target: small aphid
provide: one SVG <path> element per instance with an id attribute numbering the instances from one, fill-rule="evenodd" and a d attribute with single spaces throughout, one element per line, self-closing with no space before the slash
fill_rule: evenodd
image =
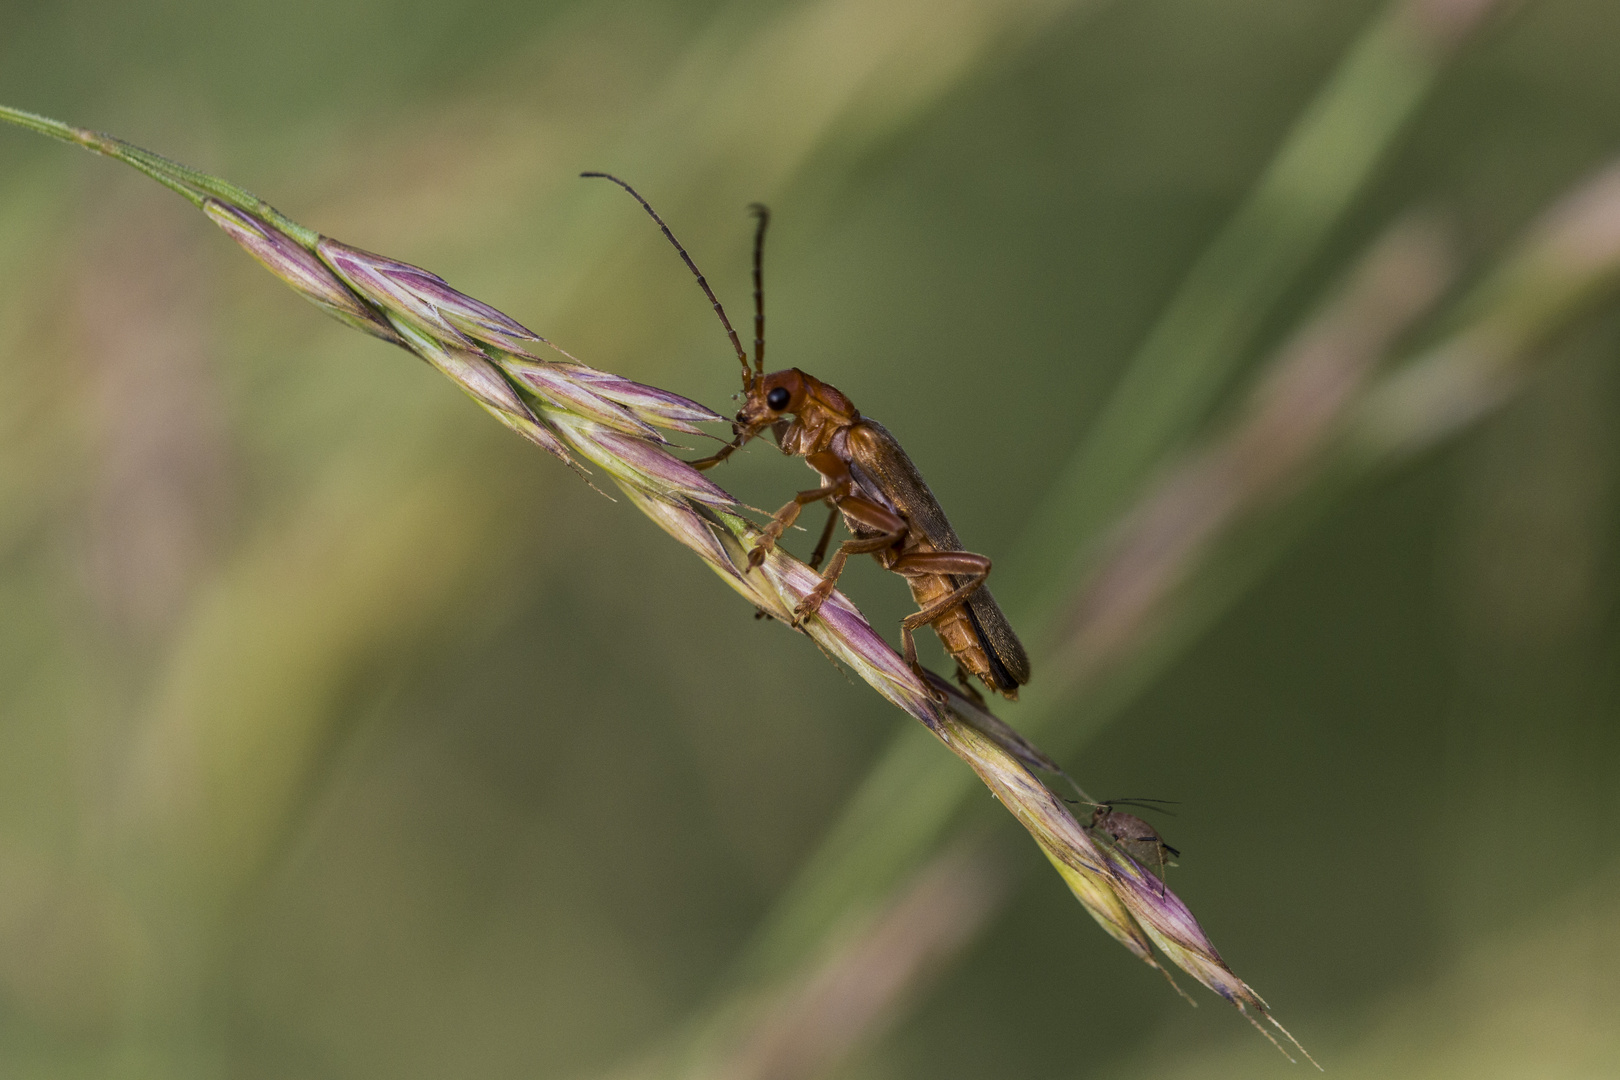
<path id="1" fill-rule="evenodd" d="M 1159 879 L 1161 896 L 1163 894 L 1165 869 L 1174 864 L 1170 857 L 1179 856 L 1179 851 L 1166 843 L 1154 827 L 1138 816 L 1114 808 L 1118 806 L 1128 805 L 1170 813 L 1162 807 L 1166 800 L 1150 799 L 1116 799 L 1097 803 L 1087 828 L 1105 836 L 1112 845 Z"/>

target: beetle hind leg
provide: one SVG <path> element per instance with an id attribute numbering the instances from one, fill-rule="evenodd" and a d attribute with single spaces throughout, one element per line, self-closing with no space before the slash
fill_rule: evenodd
<path id="1" fill-rule="evenodd" d="M 909 666 L 927 684 L 926 674 L 917 659 L 913 633 L 919 627 L 931 624 L 953 608 L 961 604 L 981 586 L 989 575 L 991 564 L 987 557 L 967 552 L 918 551 L 901 556 L 889 569 L 906 576 L 946 575 L 969 579 L 902 620 L 901 628 L 904 656 Z M 977 692 L 968 685 L 958 658 L 958 678 L 978 698 Z"/>
<path id="2" fill-rule="evenodd" d="M 982 707 L 985 703 L 984 698 L 973 684 L 971 680 L 972 676 L 959 659 L 956 664 L 954 678 L 966 695 L 972 699 L 974 703 Z"/>

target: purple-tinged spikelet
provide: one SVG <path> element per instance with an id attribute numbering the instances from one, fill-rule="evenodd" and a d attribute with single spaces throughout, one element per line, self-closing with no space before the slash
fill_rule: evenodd
<path id="1" fill-rule="evenodd" d="M 795 627 L 925 726 L 969 766 L 1028 831 L 1095 921 L 1137 956 L 1162 972 L 1150 945 L 1243 1011 L 1258 1028 L 1260 1016 L 1281 1030 L 1258 995 L 1229 970 L 1183 903 L 1119 849 L 1098 844 L 1030 768 L 1058 771 L 1054 762 L 1004 723 L 935 677 L 927 685 L 842 594 L 834 590 L 814 615 L 800 622 L 793 610 L 822 580 L 817 572 L 774 546 L 753 570 L 749 558 L 763 533 L 735 512 L 736 500 L 688 463 L 670 454 L 657 428 L 700 434 L 695 425 L 724 418 L 690 400 L 580 363 L 541 359 L 536 346 L 555 347 L 508 316 L 456 290 L 432 272 L 321 237 L 237 188 L 112 139 L 7 109 L 0 117 L 126 161 L 191 199 L 255 258 L 310 301 L 351 326 L 406 348 L 448 376 L 494 417 L 578 469 L 578 457 L 598 466 L 653 521 L 697 555 L 757 609 Z"/>
<path id="2" fill-rule="evenodd" d="M 516 357 L 501 357 L 501 367 L 512 377 L 528 389 L 588 419 L 625 434 L 660 442 L 667 441 L 650 425 L 619 404 L 602 395 L 595 387 L 578 378 L 571 369 L 559 365 Z"/>
<path id="3" fill-rule="evenodd" d="M 474 349 L 477 341 L 516 354 L 535 358 L 531 349 L 543 339 L 499 311 L 450 287 L 442 278 L 416 266 L 358 249 L 324 236 L 316 245 L 316 253 L 345 283 L 370 302 L 451 347 Z"/>
<path id="4" fill-rule="evenodd" d="M 414 325 L 401 320 L 394 324 L 410 350 L 458 384 L 470 396 L 504 424 L 569 464 L 574 462 L 567 447 L 524 401 L 495 364 L 482 351 L 449 347 L 425 335 Z"/>
<path id="5" fill-rule="evenodd" d="M 383 317 L 341 281 L 330 268 L 292 238 L 251 214 L 211 198 L 203 202 L 203 211 L 254 258 L 308 300 L 345 324 L 395 344 L 404 345 L 403 340 Z"/>
<path id="6" fill-rule="evenodd" d="M 1290 1060 L 1294 1059 L 1259 1021 L 1263 1018 L 1285 1036 L 1314 1066 L 1316 1061 L 1271 1014 L 1265 1001 L 1228 967 L 1188 907 L 1153 874 L 1115 847 L 1104 851 L 1112 871 L 1115 892 L 1154 944 L 1174 963 L 1234 1006 Z"/>
<path id="7" fill-rule="evenodd" d="M 587 385 L 598 395 L 622 406 L 651 425 L 695 435 L 707 434 L 695 424 L 724 422 L 726 418 L 699 404 L 683 397 L 661 389 L 634 382 L 627 378 L 575 363 L 551 365 L 561 369 L 578 382 Z"/>

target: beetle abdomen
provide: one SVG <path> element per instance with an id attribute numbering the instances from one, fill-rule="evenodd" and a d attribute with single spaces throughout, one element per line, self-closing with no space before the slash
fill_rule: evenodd
<path id="1" fill-rule="evenodd" d="M 966 603 L 960 603 L 942 613 L 931 625 L 945 649 L 970 675 L 979 679 L 992 689 L 1011 699 L 1016 699 L 1019 684 L 999 660 L 989 645 L 971 610 Z M 915 602 L 921 608 L 953 591 L 955 586 L 949 577 L 942 575 L 923 575 L 907 577 Z"/>

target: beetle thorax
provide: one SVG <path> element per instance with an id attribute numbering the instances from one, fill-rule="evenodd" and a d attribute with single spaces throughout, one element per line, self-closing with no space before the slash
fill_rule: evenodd
<path id="1" fill-rule="evenodd" d="M 807 456 L 828 450 L 838 433 L 849 426 L 847 420 L 812 399 L 806 403 L 781 438 L 780 443 L 784 453 L 800 456 Z"/>

